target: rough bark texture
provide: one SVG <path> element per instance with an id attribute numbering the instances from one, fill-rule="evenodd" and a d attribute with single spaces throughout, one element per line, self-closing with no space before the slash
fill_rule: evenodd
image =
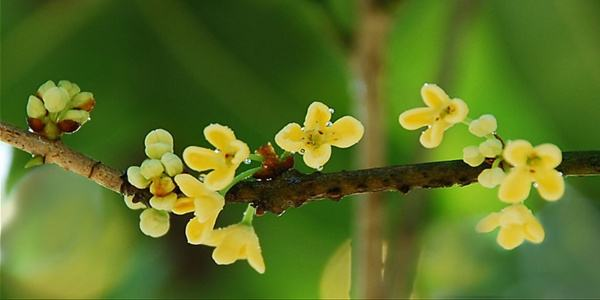
<path id="1" fill-rule="evenodd" d="M 258 181 L 252 179 L 240 182 L 231 188 L 225 197 L 227 202 L 253 203 L 261 209 L 275 213 L 281 213 L 290 207 L 297 207 L 307 202 L 325 198 L 339 200 L 345 196 L 362 193 L 384 191 L 398 191 L 406 193 L 415 188 L 438 188 L 456 185 L 467 185 L 476 181 L 479 173 L 490 164 L 484 164 L 475 168 L 469 166 L 460 160 L 427 163 L 328 173 L 303 174 L 293 169 L 272 180 Z M 0 141 L 4 142 L 29 153 L 46 156 L 46 163 L 53 163 L 67 170 L 88 178 L 109 189 L 122 194 L 145 196 L 149 194 L 147 190 L 139 190 L 126 183 L 121 172 L 103 164 L 69 148 L 60 141 L 52 141 L 4 123 L 0 123 Z M 600 175 L 600 151 L 576 151 L 572 152 L 563 152 L 563 161 L 557 169 L 567 176 L 581 176 Z"/>

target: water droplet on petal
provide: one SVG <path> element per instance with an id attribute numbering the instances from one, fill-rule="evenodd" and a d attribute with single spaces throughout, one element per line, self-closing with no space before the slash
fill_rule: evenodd
<path id="1" fill-rule="evenodd" d="M 329 122 L 326 123 L 327 128 L 328 127 L 330 127 L 334 124 L 333 123 L 329 121 Z"/>
<path id="2" fill-rule="evenodd" d="M 538 184 L 536 181 L 533 185 L 534 188 L 538 188 Z"/>
<path id="3" fill-rule="evenodd" d="M 215 149 L 214 152 L 216 153 L 220 153 L 220 150 L 219 149 Z"/>
<path id="4" fill-rule="evenodd" d="M 286 210 L 284 210 L 276 215 L 279 217 L 282 216 L 284 213 L 285 215 Z"/>
<path id="5" fill-rule="evenodd" d="M 329 110 L 330 114 L 334 114 L 335 112 L 336 111 L 332 108 L 327 109 Z"/>
<path id="6" fill-rule="evenodd" d="M 252 160 L 248 158 L 249 159 L 245 159 L 244 162 L 244 164 L 248 164 L 246 165 L 251 164 Z"/>
<path id="7" fill-rule="evenodd" d="M 301 130 L 304 131 L 306 129 L 303 127 L 301 127 Z"/>
<path id="8" fill-rule="evenodd" d="M 305 153 L 305 149 L 300 149 L 299 152 L 300 154 L 304 154 Z"/>

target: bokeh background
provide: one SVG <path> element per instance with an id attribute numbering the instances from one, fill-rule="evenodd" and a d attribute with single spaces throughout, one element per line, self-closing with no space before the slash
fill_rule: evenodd
<path id="1" fill-rule="evenodd" d="M 165 128 L 175 136 L 176 153 L 191 145 L 207 145 L 202 136 L 203 127 L 216 121 L 234 128 L 238 137 L 255 147 L 272 140 L 275 133 L 289 121 L 302 121 L 307 105 L 318 99 L 335 108 L 337 117 L 361 110 L 355 98 L 356 82 L 349 63 L 359 14 L 355 0 L 122 1 L 118 0 L 1 0 L 1 119 L 24 128 L 26 99 L 46 80 L 70 79 L 95 95 L 98 103 L 90 121 L 76 134 L 63 138 L 65 143 L 105 163 L 123 170 L 144 160 L 143 136 L 153 128 Z M 268 214 L 255 220 L 267 266 L 265 275 L 256 274 L 244 261 L 223 268 L 212 263 L 210 248 L 187 245 L 184 234 L 186 218 L 174 218 L 170 232 L 160 240 L 147 237 L 138 230 L 138 212 L 127 210 L 120 196 L 51 165 L 24 171 L 28 155 L 0 143 L 1 207 L 0 297 L 13 297 L 300 298 L 318 298 L 320 277 L 331 254 L 354 233 L 355 199 L 314 202 L 279 216 Z M 418 146 L 418 132 L 405 131 L 396 123 L 399 112 L 420 105 L 419 89 L 425 82 L 438 82 L 451 94 L 468 102 L 473 116 L 493 112 L 499 121 L 499 133 L 506 139 L 527 138 L 533 143 L 553 142 L 565 150 L 600 150 L 600 1 L 533 0 L 479 1 L 405 0 L 394 7 L 382 85 L 387 143 L 367 147 L 385 147 L 389 164 L 460 158 L 462 147 L 478 142 L 462 128 L 449 131 L 441 148 L 429 151 Z M 495 234 L 479 235 L 472 229 L 480 218 L 503 207 L 493 191 L 474 186 L 412 193 L 407 197 L 394 193 L 386 194 L 386 236 L 413 251 L 403 251 L 405 285 L 413 297 L 600 297 L 600 178 L 567 178 L 567 192 L 561 201 L 547 204 L 534 195 L 527 201 L 546 228 L 547 238 L 542 245 L 526 244 L 513 251 L 502 251 L 495 243 Z M 356 168 L 356 149 L 337 149 L 324 172 Z M 222 224 L 238 222 L 244 207 L 230 204 L 218 222 Z"/>

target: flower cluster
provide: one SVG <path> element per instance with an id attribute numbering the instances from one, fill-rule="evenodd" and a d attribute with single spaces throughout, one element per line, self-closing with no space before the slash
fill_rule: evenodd
<path id="1" fill-rule="evenodd" d="M 463 161 L 474 168 L 485 162 L 487 167 L 478 175 L 478 183 L 487 188 L 494 188 L 499 185 L 498 197 L 501 201 L 512 204 L 500 212 L 491 214 L 480 222 L 476 229 L 480 232 L 489 232 L 500 226 L 497 243 L 505 249 L 512 249 L 520 245 L 525 240 L 538 244 L 544 240 L 544 229 L 523 202 L 527 199 L 533 182 L 542 198 L 549 201 L 559 200 L 564 193 L 564 180 L 561 173 L 555 169 L 562 162 L 562 153 L 558 147 L 552 144 L 544 144 L 534 147 L 528 141 L 522 140 L 509 141 L 506 145 L 496 133 L 498 123 L 493 115 L 485 114 L 474 120 L 467 119 L 468 107 L 461 99 L 452 99 L 438 86 L 431 84 L 425 84 L 421 91 L 422 98 L 428 107 L 411 109 L 399 115 L 399 123 L 406 129 L 412 130 L 427 126 L 420 139 L 421 144 L 427 148 L 437 147 L 442 141 L 444 131 L 458 123 L 466 124 L 470 133 L 485 140 L 477 145 L 464 147 L 463 152 Z"/>
<path id="2" fill-rule="evenodd" d="M 59 81 L 58 85 L 50 80 L 40 86 L 35 95 L 29 96 L 27 107 L 28 124 L 31 131 L 44 136 L 52 140 L 58 139 L 64 133 L 71 133 L 76 131 L 85 123 L 90 119 L 90 113 L 95 105 L 95 100 L 92 93 L 88 92 L 81 92 L 80 87 L 76 84 L 66 80 Z"/>

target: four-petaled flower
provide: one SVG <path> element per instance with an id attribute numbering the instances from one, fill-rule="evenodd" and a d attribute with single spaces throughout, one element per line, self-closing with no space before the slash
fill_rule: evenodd
<path id="1" fill-rule="evenodd" d="M 217 149 L 213 150 L 195 146 L 190 146 L 185 149 L 183 153 L 183 158 L 186 164 L 192 169 L 201 172 L 211 170 L 204 178 L 204 182 L 211 190 L 221 190 L 231 183 L 234 177 L 235 172 L 239 165 L 247 159 L 250 153 L 247 144 L 237 139 L 233 131 L 228 127 L 218 124 L 211 124 L 204 129 L 204 135 L 207 141 Z"/>
<path id="2" fill-rule="evenodd" d="M 212 231 L 207 241 L 208 245 L 216 247 L 213 252 L 212 256 L 214 261 L 220 265 L 224 265 L 231 264 L 237 260 L 242 259 L 247 259 L 249 265 L 261 274 L 265 272 L 265 266 L 260 247 L 259 240 L 254 230 L 253 226 L 242 222 Z"/>
<path id="3" fill-rule="evenodd" d="M 511 203 L 517 203 L 523 201 L 528 197 L 532 182 L 536 183 L 538 191 L 541 197 L 547 200 L 552 201 L 558 200 L 564 193 L 564 180 L 561 173 L 554 169 L 562 162 L 562 154 L 559 148 L 552 144 L 543 144 L 534 148 L 530 143 L 524 140 L 516 140 L 508 143 L 503 153 L 504 159 L 513 166 L 500 186 L 498 196 L 503 201 Z"/>
<path id="4" fill-rule="evenodd" d="M 189 174 L 180 174 L 175 177 L 175 181 L 177 185 L 186 196 L 193 200 L 193 206 L 186 206 L 189 208 L 193 207 L 195 217 L 190 220 L 186 227 L 186 236 L 190 244 L 204 244 L 208 234 L 213 229 L 217 218 L 224 205 L 224 200 L 223 196 L 207 187 L 206 184 L 201 182 Z M 187 199 L 184 202 L 189 203 Z"/>
<path id="5" fill-rule="evenodd" d="M 423 100 L 427 107 L 414 108 L 404 112 L 399 117 L 399 121 L 402 127 L 409 130 L 415 130 L 425 126 L 429 127 L 420 135 L 420 141 L 423 146 L 427 148 L 434 148 L 440 145 L 445 131 L 455 124 L 463 121 L 466 117 L 468 113 L 468 108 L 464 101 L 460 99 L 451 99 L 441 88 L 434 84 L 425 84 L 421 90 L 421 95 Z"/>
<path id="6" fill-rule="evenodd" d="M 311 168 L 320 169 L 327 163 L 331 155 L 331 146 L 335 146 L 341 148 L 346 148 L 355 144 L 362 138 L 364 131 L 363 125 L 356 119 L 349 116 L 345 116 L 332 123 L 330 121 L 332 112 L 325 104 L 318 102 L 314 102 L 309 106 L 303 127 L 296 123 L 290 123 L 278 132 L 275 138 L 277 145 L 286 151 L 293 153 L 299 152 L 303 157 L 305 164 Z"/>
<path id="7" fill-rule="evenodd" d="M 500 212 L 491 214 L 480 221 L 477 225 L 476 230 L 483 233 L 492 231 L 498 227 L 501 227 L 497 237 L 497 241 L 499 245 L 508 250 L 513 249 L 522 244 L 525 239 L 533 243 L 541 243 L 544 239 L 545 235 L 544 230 L 540 223 L 533 215 L 529 209 L 522 204 L 514 204 L 505 208 Z"/>

